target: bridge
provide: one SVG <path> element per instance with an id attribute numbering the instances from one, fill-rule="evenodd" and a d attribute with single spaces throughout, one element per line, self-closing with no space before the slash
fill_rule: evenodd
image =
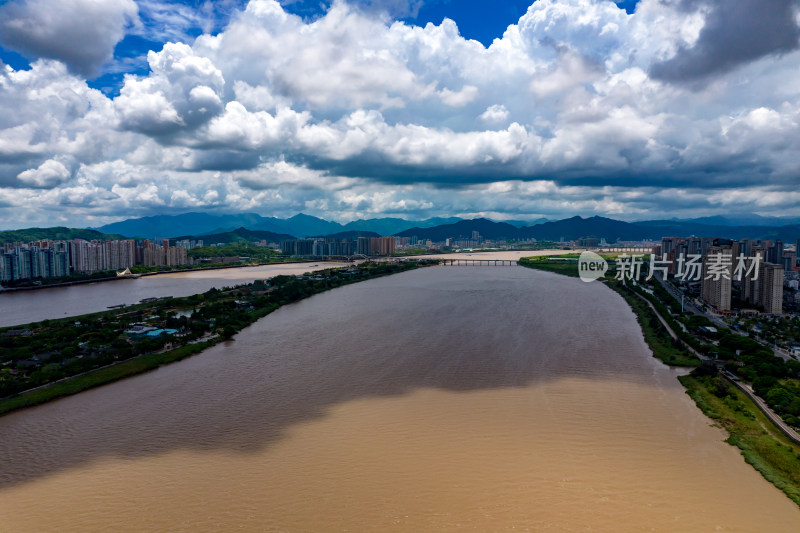
<path id="1" fill-rule="evenodd" d="M 620 246 L 610 245 L 608 246 L 602 246 L 598 247 L 598 251 L 603 252 L 623 252 L 631 254 L 635 253 L 638 254 L 647 254 L 652 252 L 652 248 L 648 247 L 638 246 Z"/>
<path id="2" fill-rule="evenodd" d="M 484 259 L 439 259 L 439 263 L 448 266 L 514 266 L 518 264 L 516 260 Z"/>

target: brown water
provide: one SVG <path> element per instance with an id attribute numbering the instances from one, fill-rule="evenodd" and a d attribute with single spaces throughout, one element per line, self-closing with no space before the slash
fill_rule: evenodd
<path id="1" fill-rule="evenodd" d="M 281 309 L 240 333 L 233 341 L 163 369 L 0 419 L 0 531 L 464 531 L 793 531 L 800 522 L 800 509 L 744 462 L 739 454 L 694 406 L 670 370 L 651 358 L 632 314 L 621 299 L 605 287 L 519 267 L 438 267 L 377 279 L 328 292 Z"/>
<path id="2" fill-rule="evenodd" d="M 23 291 L 0 292 L 0 328 L 44 320 L 104 311 L 110 306 L 123 304 L 132 305 L 145 298 L 169 296 L 181 297 L 205 292 L 213 287 L 219 288 L 232 285 L 251 282 L 255 279 L 263 279 L 279 275 L 297 275 L 305 272 L 340 266 L 344 263 L 313 263 L 284 264 L 163 274 L 138 278 Z"/>

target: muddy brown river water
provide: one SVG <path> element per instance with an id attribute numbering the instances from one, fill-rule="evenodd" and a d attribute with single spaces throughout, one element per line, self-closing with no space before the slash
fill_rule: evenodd
<path id="1" fill-rule="evenodd" d="M 691 401 L 675 378 L 678 373 L 652 358 L 633 315 L 622 299 L 602 285 L 518 267 L 432 267 L 340 288 L 285 307 L 202 354 L 149 373 L 0 418 L 0 531 L 549 531 L 696 531 L 789 532 L 800 525 L 800 509 L 753 470 Z"/>

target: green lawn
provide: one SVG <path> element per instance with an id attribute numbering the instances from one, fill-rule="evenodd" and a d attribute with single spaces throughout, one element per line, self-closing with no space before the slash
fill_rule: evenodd
<path id="1" fill-rule="evenodd" d="M 789 441 L 743 393 L 719 376 L 697 376 L 689 375 L 678 378 L 687 389 L 687 393 L 704 413 L 725 428 L 730 435 L 727 442 L 739 448 L 745 460 L 760 472 L 766 479 L 784 492 L 792 500 L 800 506 L 800 447 Z"/>
<path id="2" fill-rule="evenodd" d="M 174 350 L 159 354 L 148 354 L 103 368 L 91 371 L 85 374 L 36 390 L 25 392 L 13 397 L 0 401 L 0 415 L 13 410 L 38 405 L 57 398 L 77 393 L 87 389 L 147 371 L 172 362 L 177 361 L 197 353 L 214 343 L 212 341 L 179 347 Z"/>

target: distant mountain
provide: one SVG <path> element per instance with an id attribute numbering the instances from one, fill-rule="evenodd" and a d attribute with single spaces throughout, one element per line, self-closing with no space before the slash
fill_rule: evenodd
<path id="1" fill-rule="evenodd" d="M 756 223 L 741 225 L 731 224 L 739 219 L 718 216 L 692 220 L 657 220 L 626 222 L 598 216 L 589 218 L 575 217 L 554 221 L 539 219 L 530 222 L 518 221 L 495 222 L 484 218 L 465 220 L 456 217 L 446 218 L 433 218 L 423 221 L 413 222 L 398 218 L 383 218 L 353 221 L 344 225 L 301 213 L 288 219 L 265 217 L 252 213 L 232 215 L 212 215 L 204 213 L 188 213 L 183 215 L 146 217 L 119 222 L 96 228 L 100 232 L 150 238 L 172 238 L 185 235 L 197 236 L 228 233 L 243 228 L 252 231 L 264 231 L 286 236 L 302 237 L 340 235 L 344 232 L 385 235 L 411 236 L 438 241 L 448 238 L 471 237 L 473 231 L 477 231 L 485 238 L 494 239 L 507 238 L 511 239 L 534 238 L 538 240 L 572 240 L 587 236 L 594 236 L 614 243 L 617 239 L 631 241 L 647 239 L 658 240 L 664 236 L 716 236 L 737 239 L 779 239 L 792 244 L 800 236 L 800 223 L 767 225 L 763 222 L 774 220 L 794 220 L 794 218 L 750 216 Z"/>
<path id="2" fill-rule="evenodd" d="M 521 239 L 534 238 L 538 240 L 551 240 L 556 241 L 562 238 L 569 240 L 592 235 L 605 238 L 611 242 L 619 238 L 623 240 L 639 240 L 643 230 L 629 223 L 601 217 L 584 218 L 574 217 L 567 219 L 520 227 L 504 222 L 496 222 L 483 218 L 461 221 L 454 224 L 443 225 L 430 228 L 412 228 L 399 233 L 398 236 L 416 236 L 422 239 L 430 239 L 434 241 L 441 241 L 447 238 L 470 238 L 473 231 L 477 231 L 484 239 Z"/>
<path id="3" fill-rule="evenodd" d="M 381 218 L 351 221 L 343 226 L 347 230 L 375 232 L 383 236 L 387 236 L 396 234 L 412 227 L 420 227 L 424 228 L 453 223 L 463 219 L 456 217 L 443 218 L 438 217 L 420 221 L 411 221 L 399 218 Z"/>
<path id="4" fill-rule="evenodd" d="M 493 239 L 510 238 L 516 239 L 524 237 L 525 230 L 503 222 L 496 222 L 483 218 L 469 220 L 461 220 L 455 223 L 436 226 L 428 228 L 415 227 L 402 231 L 396 235 L 400 237 L 410 237 L 415 236 L 421 239 L 430 239 L 434 241 L 442 241 L 448 238 L 471 238 L 473 231 L 477 231 L 483 238 Z"/>
<path id="5" fill-rule="evenodd" d="M 614 242 L 618 240 L 640 240 L 644 238 L 647 231 L 630 223 L 597 216 L 588 218 L 574 217 L 557 221 L 547 222 L 526 228 L 526 235 L 540 240 L 546 240 L 559 241 L 562 237 L 566 240 L 572 240 L 587 236 L 592 236 L 605 239 L 609 242 Z"/>
<path id="6" fill-rule="evenodd" d="M 764 216 L 752 214 L 726 215 L 718 215 L 698 218 L 685 220 L 677 220 L 677 222 L 687 222 L 718 226 L 776 226 L 795 225 L 800 224 L 800 217 L 784 217 Z"/>
<path id="7" fill-rule="evenodd" d="M 32 228 L 0 232 L 0 244 L 18 242 L 28 242 L 48 239 L 55 240 L 69 240 L 73 239 L 98 240 L 114 240 L 127 238 L 119 234 L 109 234 L 90 229 L 84 229 L 61 227 L 52 227 L 50 228 Z"/>
<path id="8" fill-rule="evenodd" d="M 453 224 L 438 226 L 431 228 L 412 228 L 396 234 L 400 236 L 416 236 L 422 239 L 441 241 L 447 238 L 470 237 L 473 231 L 478 231 L 482 237 L 492 239 L 506 238 L 511 239 L 534 238 L 538 240 L 573 240 L 588 236 L 604 238 L 610 243 L 618 241 L 660 240 L 663 236 L 691 236 L 691 235 L 739 239 L 743 238 L 769 240 L 781 239 L 786 243 L 794 243 L 800 236 L 800 225 L 775 226 L 727 226 L 702 224 L 669 220 L 635 222 L 631 223 L 597 216 L 588 218 L 576 217 L 529 226 L 519 227 L 503 222 L 495 222 L 485 219 L 466 220 Z"/>
<path id="9" fill-rule="evenodd" d="M 256 226 L 269 220 L 256 214 L 250 213 L 231 215 L 213 215 L 205 213 L 188 213 L 179 215 L 159 215 L 126 220 L 105 225 L 94 229 L 108 233 L 119 233 L 127 235 L 135 235 L 146 238 L 171 238 L 182 235 L 198 235 L 231 230 L 236 228 Z"/>
<path id="10" fill-rule="evenodd" d="M 317 217 L 300 213 L 286 220 L 283 226 L 285 232 L 302 237 L 317 235 L 325 235 L 338 232 L 343 231 L 344 227 L 339 223 L 327 221 Z"/>
<path id="11" fill-rule="evenodd" d="M 660 220 L 634 222 L 633 225 L 643 228 L 644 234 L 651 235 L 656 240 L 663 236 L 715 236 L 733 239 L 750 239 L 773 240 L 779 239 L 787 243 L 794 243 L 800 236 L 800 224 L 777 226 L 749 225 L 739 226 L 703 224 L 690 221 Z"/>
<path id="12" fill-rule="evenodd" d="M 519 228 L 541 224 L 550 221 L 549 219 L 545 218 L 540 218 L 528 221 L 524 220 L 505 220 L 501 222 L 507 223 Z"/>
<path id="13" fill-rule="evenodd" d="M 179 215 L 160 215 L 126 220 L 95 228 L 99 231 L 135 235 L 148 238 L 172 238 L 185 235 L 222 234 L 243 227 L 250 230 L 260 230 L 293 235 L 301 237 L 328 235 L 345 231 L 360 231 L 373 232 L 383 235 L 392 235 L 413 226 L 428 227 L 456 222 L 462 219 L 457 217 L 441 218 L 433 218 L 422 221 L 409 221 L 398 218 L 383 218 L 353 221 L 344 225 L 302 213 L 287 219 L 281 219 L 274 217 L 263 217 L 254 213 L 227 215 L 213 215 L 205 213 L 187 213 Z"/>
<path id="14" fill-rule="evenodd" d="M 326 235 L 322 236 L 326 238 L 337 239 L 356 239 L 359 237 L 365 237 L 369 238 L 376 237 L 381 237 L 381 234 L 375 232 L 367 231 L 345 231 Z"/>
<path id="15" fill-rule="evenodd" d="M 557 239 L 562 236 L 569 241 L 584 236 L 593 236 L 606 239 L 610 243 L 620 240 L 627 241 L 650 240 L 659 240 L 665 236 L 676 236 L 680 237 L 691 236 L 721 237 L 735 239 L 780 239 L 787 243 L 793 242 L 800 237 L 800 225 L 774 226 L 737 226 L 702 224 L 689 221 L 663 220 L 644 221 L 629 223 L 601 217 L 588 218 L 574 217 L 569 219 L 542 224 L 529 228 L 531 236 L 540 240 Z"/>
<path id="16" fill-rule="evenodd" d="M 194 239 L 192 240 L 202 239 L 204 244 L 207 245 L 220 243 L 249 242 L 264 240 L 268 242 L 279 242 L 285 240 L 291 240 L 295 238 L 291 235 L 285 234 L 280 234 L 268 231 L 258 230 L 251 230 L 241 227 L 232 231 L 219 233 L 195 236 L 196 235 L 188 235 L 175 237 L 174 240 Z"/>

